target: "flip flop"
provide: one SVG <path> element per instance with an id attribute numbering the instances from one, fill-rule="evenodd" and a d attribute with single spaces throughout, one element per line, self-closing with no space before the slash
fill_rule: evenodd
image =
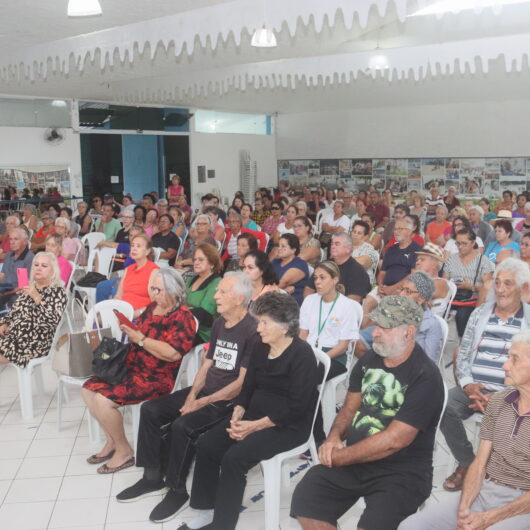
<path id="1" fill-rule="evenodd" d="M 100 464 L 110 459 L 114 455 L 115 451 L 113 450 L 106 455 L 101 456 L 97 456 L 96 454 L 90 456 L 86 461 L 90 464 Z"/>
<path id="2" fill-rule="evenodd" d="M 131 457 L 121 465 L 115 467 L 111 467 L 106 464 L 104 464 L 96 470 L 100 474 L 111 474 L 126 469 L 135 465 L 135 456 Z"/>

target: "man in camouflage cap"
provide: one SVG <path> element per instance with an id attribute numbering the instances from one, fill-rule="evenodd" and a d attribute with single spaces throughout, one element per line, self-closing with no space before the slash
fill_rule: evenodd
<path id="1" fill-rule="evenodd" d="M 304 529 L 335 528 L 338 520 L 360 497 L 364 497 L 366 507 L 358 523 L 359 528 L 396 528 L 402 520 L 414 512 L 429 497 L 432 487 L 432 459 L 435 433 L 442 407 L 444 394 L 442 378 L 436 366 L 415 343 L 416 331 L 423 318 L 423 309 L 411 298 L 391 295 L 384 298 L 369 316 L 375 323 L 373 348 L 357 361 L 351 373 L 348 393 L 343 407 L 337 415 L 328 437 L 319 450 L 320 465 L 312 467 L 295 489 L 291 506 L 291 515 L 297 518 Z"/>

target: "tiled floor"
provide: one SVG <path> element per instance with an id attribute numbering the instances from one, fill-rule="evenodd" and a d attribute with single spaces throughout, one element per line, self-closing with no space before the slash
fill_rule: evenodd
<path id="1" fill-rule="evenodd" d="M 107 529 L 111 530 L 176 529 L 180 522 L 193 518 L 193 510 L 187 508 L 173 520 L 162 525 L 156 525 L 148 521 L 148 515 L 160 498 L 151 497 L 136 503 L 119 504 L 114 497 L 119 491 L 135 482 L 141 475 L 141 471 L 131 468 L 112 476 L 97 476 L 94 467 L 86 463 L 85 458 L 100 448 L 89 443 L 85 417 L 86 413 L 78 387 L 69 388 L 69 400 L 63 413 L 63 425 L 61 431 L 57 431 L 56 377 L 47 365 L 44 370 L 46 394 L 34 396 L 35 416 L 31 421 L 22 420 L 20 415 L 16 374 L 14 367 L 0 367 L 0 530 L 53 529 L 57 528 L 95 530 Z M 255 467 L 250 473 L 238 529 L 264 529 L 263 496 L 263 481 L 260 469 Z M 297 524 L 289 519 L 288 510 L 292 489 L 306 471 L 308 465 L 302 460 L 294 459 L 289 464 L 294 475 L 289 490 L 282 491 L 281 528 L 297 528 Z M 432 498 L 427 502 L 436 502 L 442 496 L 451 494 L 441 491 L 441 484 L 446 474 L 447 455 L 440 446 L 435 455 L 435 477 Z M 362 508 L 354 507 L 341 520 L 341 528 L 354 528 Z M 445 352 L 446 362 L 450 359 L 454 343 L 449 342 Z M 448 373 L 446 378 L 452 386 L 452 375 Z M 127 415 L 125 423 L 129 426 L 130 419 Z"/>

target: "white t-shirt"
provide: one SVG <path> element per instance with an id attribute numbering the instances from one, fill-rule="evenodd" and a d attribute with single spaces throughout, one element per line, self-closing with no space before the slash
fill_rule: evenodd
<path id="1" fill-rule="evenodd" d="M 294 234 L 294 228 L 286 228 L 285 223 L 286 222 L 283 222 L 279 224 L 276 230 L 277 230 L 280 235 L 280 236 L 286 233 L 289 233 Z"/>
<path id="2" fill-rule="evenodd" d="M 348 232 L 350 225 L 351 221 L 346 215 L 342 215 L 339 219 L 335 220 L 333 212 L 324 217 L 322 225 L 327 224 L 332 227 L 336 227 L 340 226 L 344 228 L 344 231 Z"/>
<path id="3" fill-rule="evenodd" d="M 359 328 L 358 315 L 360 315 L 361 307 L 357 302 L 340 294 L 330 314 L 330 312 L 333 302 L 328 303 L 322 302 L 322 309 L 320 317 L 321 323 L 325 323 L 319 337 L 318 334 L 320 306 L 321 296 L 315 293 L 306 297 L 302 304 L 300 312 L 300 329 L 308 330 L 309 334 L 306 340 L 311 346 L 315 346 L 318 337 L 318 347 L 331 348 L 337 345 L 338 341 L 343 340 L 357 340 L 359 337 Z"/>
<path id="4" fill-rule="evenodd" d="M 444 250 L 450 254 L 455 254 L 458 252 L 458 248 L 456 244 L 456 241 L 452 238 L 450 238 L 446 243 L 444 247 Z M 480 248 L 484 248 L 484 244 L 481 238 L 477 236 L 476 239 L 477 246 Z"/>

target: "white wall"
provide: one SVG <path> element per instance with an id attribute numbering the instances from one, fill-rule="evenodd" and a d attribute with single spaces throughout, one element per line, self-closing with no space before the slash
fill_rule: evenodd
<path id="1" fill-rule="evenodd" d="M 214 188 L 220 189 L 222 197 L 226 196 L 232 199 L 235 192 L 240 189 L 239 178 L 239 150 L 248 150 L 252 160 L 257 162 L 258 185 L 273 186 L 277 185 L 277 171 L 275 141 L 274 136 L 242 134 L 204 133 L 191 133 L 190 138 L 190 158 L 192 201 L 194 208 L 200 205 L 199 197 L 209 192 Z M 206 183 L 198 183 L 198 165 L 204 165 L 208 169 L 215 169 L 215 179 L 206 179 Z"/>
<path id="2" fill-rule="evenodd" d="M 518 101 L 459 104 L 358 109 L 347 109 L 337 112 L 315 112 L 299 114 L 282 114 L 276 119 L 277 159 L 344 158 L 354 157 L 381 158 L 434 157 L 530 156 L 530 145 L 528 141 L 528 125 L 530 121 L 530 100 Z"/>
<path id="3" fill-rule="evenodd" d="M 44 140 L 45 128 L 20 127 L 0 127 L 0 166 L 6 167 L 19 166 L 32 166 L 61 165 L 70 167 L 71 181 L 71 193 L 80 196 L 82 192 L 81 167 L 80 141 L 78 134 L 74 134 L 71 129 L 61 129 L 64 134 L 64 141 L 58 145 L 51 145 Z"/>

